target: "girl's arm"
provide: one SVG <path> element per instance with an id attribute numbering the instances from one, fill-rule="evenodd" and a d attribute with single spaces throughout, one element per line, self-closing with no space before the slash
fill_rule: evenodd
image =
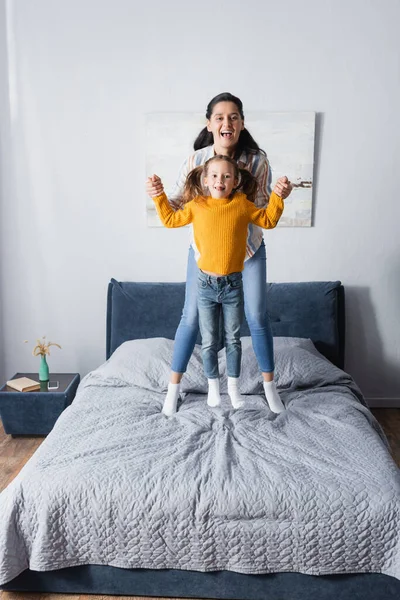
<path id="1" fill-rule="evenodd" d="M 249 221 L 263 228 L 268 229 L 275 228 L 282 214 L 284 207 L 283 199 L 273 191 L 270 196 L 268 205 L 266 208 L 258 209 L 254 204 L 247 200 L 246 205 L 249 218 Z"/>
<path id="2" fill-rule="evenodd" d="M 174 211 L 165 193 L 163 193 L 152 198 L 156 206 L 157 211 L 160 218 L 165 227 L 170 228 L 182 227 L 191 223 L 193 220 L 192 202 L 188 202 L 182 210 Z"/>

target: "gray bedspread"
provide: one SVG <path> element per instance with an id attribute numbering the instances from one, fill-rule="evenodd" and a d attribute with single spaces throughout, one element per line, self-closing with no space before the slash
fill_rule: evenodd
<path id="1" fill-rule="evenodd" d="M 160 414 L 172 351 L 172 341 L 160 339 L 125 342 L 103 366 L 84 377 L 73 404 L 62 414 L 55 427 L 15 480 L 0 494 L 0 584 L 9 581 L 27 568 L 44 571 L 85 564 L 154 569 L 169 568 L 205 571 L 230 570 L 245 573 L 297 572 L 312 574 L 378 572 L 400 578 L 400 474 L 388 451 L 385 438 L 350 377 L 323 358 L 307 340 L 275 339 L 277 381 L 287 412 L 274 416 L 259 393 L 262 387 L 249 339 L 243 339 L 243 368 L 241 386 L 246 395 L 246 408 L 233 411 L 225 394 L 222 407 L 210 410 L 205 401 L 206 384 L 197 347 L 183 383 L 184 395 L 178 414 L 170 419 Z M 224 358 L 221 353 L 221 370 L 224 376 Z"/>

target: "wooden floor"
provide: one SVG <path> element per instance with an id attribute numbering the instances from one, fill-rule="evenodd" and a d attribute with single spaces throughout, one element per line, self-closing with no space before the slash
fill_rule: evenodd
<path id="1" fill-rule="evenodd" d="M 26 462 L 32 455 L 42 442 L 44 438 L 40 437 L 19 437 L 13 438 L 5 434 L 0 421 L 0 491 L 6 487 L 11 480 L 15 477 Z M 388 438 L 394 459 L 400 468 L 400 409 L 391 408 L 389 409 L 372 409 L 373 413 L 383 428 Z M 0 591 L 0 600 L 121 600 L 121 596 L 87 595 L 18 593 Z M 126 600 L 145 600 L 144 597 L 125 596 Z"/>

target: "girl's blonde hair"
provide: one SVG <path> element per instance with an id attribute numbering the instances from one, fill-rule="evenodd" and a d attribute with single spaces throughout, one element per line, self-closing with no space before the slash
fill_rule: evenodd
<path id="1" fill-rule="evenodd" d="M 229 157 L 222 155 L 215 155 L 206 161 L 205 164 L 195 168 L 187 176 L 183 191 L 182 201 L 183 205 L 199 196 L 204 196 L 204 189 L 202 183 L 202 178 L 207 176 L 210 164 L 214 161 L 224 161 L 230 163 L 234 168 L 234 172 L 235 178 L 238 182 L 237 187 L 232 191 L 235 192 L 239 190 L 243 192 L 251 202 L 255 202 L 258 186 L 256 178 L 247 170 L 239 168 L 236 161 Z"/>

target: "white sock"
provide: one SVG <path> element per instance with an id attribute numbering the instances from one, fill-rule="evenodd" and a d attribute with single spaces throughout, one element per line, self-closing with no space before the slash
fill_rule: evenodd
<path id="1" fill-rule="evenodd" d="M 286 410 L 280 398 L 274 381 L 273 380 L 269 382 L 264 381 L 263 384 L 266 397 L 267 401 L 272 412 L 276 413 L 280 413 Z"/>
<path id="2" fill-rule="evenodd" d="M 209 388 L 208 391 L 207 404 L 211 407 L 215 407 L 220 406 L 221 400 L 219 388 L 219 377 L 214 379 L 208 379 L 208 384 Z"/>
<path id="3" fill-rule="evenodd" d="M 228 377 L 228 394 L 230 398 L 233 408 L 237 409 L 242 408 L 245 404 L 238 388 L 238 383 L 239 379 L 232 377 Z"/>
<path id="4" fill-rule="evenodd" d="M 174 384 L 169 382 L 168 387 L 168 391 L 163 406 L 162 413 L 167 416 L 171 416 L 176 412 L 177 408 L 177 404 L 179 397 L 180 387 L 180 383 Z"/>

